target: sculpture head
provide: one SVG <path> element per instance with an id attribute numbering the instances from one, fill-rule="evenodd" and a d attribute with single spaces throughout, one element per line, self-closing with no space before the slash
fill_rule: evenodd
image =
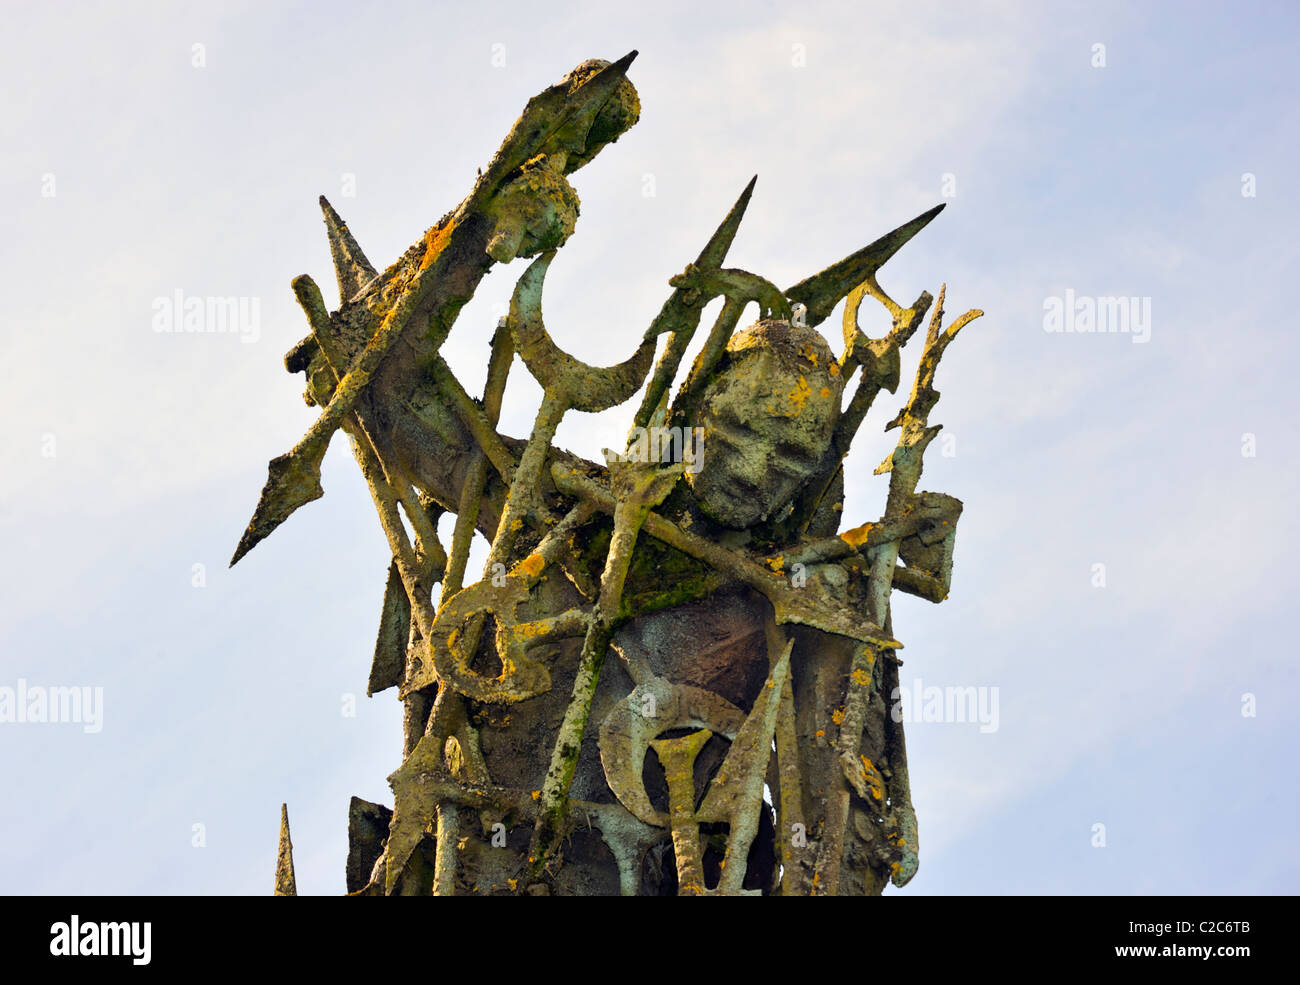
<path id="1" fill-rule="evenodd" d="M 686 477 L 703 512 L 721 525 L 740 530 L 781 516 L 828 451 L 839 415 L 844 380 L 828 344 L 816 330 L 784 321 L 762 320 L 732 336 L 715 375 L 702 394 L 696 424 L 704 428 L 702 469 Z"/>

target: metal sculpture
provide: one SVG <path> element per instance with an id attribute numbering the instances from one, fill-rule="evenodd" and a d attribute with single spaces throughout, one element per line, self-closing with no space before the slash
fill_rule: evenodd
<path id="1" fill-rule="evenodd" d="M 875 472 L 891 474 L 887 506 L 880 520 L 842 531 L 844 458 L 876 395 L 900 383 L 900 354 L 935 301 L 927 292 L 903 308 L 878 286 L 877 270 L 943 209 L 940 205 L 790 289 L 723 263 L 754 189 L 752 180 L 693 263 L 668 282 L 674 290 L 629 359 L 611 368 L 592 368 L 555 346 L 541 318 L 546 271 L 575 227 L 579 199 L 566 178 L 638 121 L 639 97 L 625 74 L 635 51 L 614 63 L 587 61 L 531 101 L 467 197 L 381 274 L 372 266 L 337 213 L 321 198 L 341 300 L 331 313 L 310 276 L 292 282 L 312 332 L 286 355 L 287 370 L 306 374 L 306 400 L 324 411 L 297 447 L 270 463 L 268 480 L 232 565 L 299 507 L 321 496 L 319 464 L 335 430 L 347 432 L 393 554 L 367 692 L 397 688 L 404 705 L 404 761 L 391 778 L 394 808 L 352 800 L 347 884 L 350 894 L 864 895 L 909 881 L 919 860 L 902 724 L 888 711 L 900 664 L 889 611 L 893 589 L 938 602 L 948 596 L 959 500 L 917 490 L 924 452 L 941 426 L 930 424 L 936 367 L 948 344 L 979 310 L 943 327 L 943 289 L 930 319 L 911 396 L 887 428 L 901 431 L 896 448 Z M 532 257 L 494 334 L 482 400 L 472 399 L 438 353 L 460 311 L 492 264 Z M 552 445 L 563 416 L 620 406 L 642 390 L 626 448 L 592 464 Z M 529 440 L 520 442 L 495 430 L 514 354 L 545 390 Z M 672 402 L 668 391 L 695 337 L 705 306 L 721 296 L 724 304 Z M 893 327 L 877 340 L 860 330 L 857 313 L 868 295 L 886 308 Z M 287 815 L 283 815 L 276 893 L 295 892 Z M 837 358 L 816 328 L 845 299 L 842 354 Z M 482 579 L 463 585 L 474 530 L 491 542 Z M 439 542 L 436 522 L 445 511 L 457 516 L 449 552 Z M 736 331 L 751 302 L 760 319 Z"/>

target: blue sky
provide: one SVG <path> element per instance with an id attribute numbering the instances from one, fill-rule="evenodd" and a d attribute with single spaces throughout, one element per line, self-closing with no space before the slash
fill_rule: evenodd
<path id="1" fill-rule="evenodd" d="M 974 306 L 986 311 L 947 352 L 937 380 L 950 455 L 933 446 L 921 486 L 963 499 L 953 591 L 942 606 L 899 597 L 893 627 L 906 646 L 903 683 L 998 688 L 999 725 L 914 721 L 907 731 L 922 867 L 904 893 L 1293 893 L 1300 889 L 1295 772 L 1300 700 L 1290 619 L 1300 483 L 1292 299 L 1297 204 L 1300 13 L 1287 3 L 658 4 L 646 7 L 520 4 L 156 4 L 26 6 L 0 36 L 1 128 L 0 347 L 6 427 L 0 430 L 0 685 L 103 687 L 103 725 L 0 723 L 0 891 L 11 893 L 270 893 L 280 802 L 289 802 L 301 893 L 341 894 L 349 796 L 392 802 L 385 778 L 400 761 L 400 712 L 394 697 L 363 695 L 388 556 L 368 495 L 343 440 L 326 456 L 323 499 L 304 509 L 232 571 L 224 567 L 261 489 L 267 460 L 290 448 L 314 418 L 280 358 L 306 331 L 288 282 L 310 272 L 334 303 L 333 277 L 315 196 L 328 195 L 376 264 L 385 266 L 465 194 L 528 98 L 584 59 L 641 51 L 630 73 L 644 106 L 641 123 L 574 177 L 583 215 L 547 279 L 547 325 L 562 345 L 593 365 L 621 361 L 752 173 L 760 181 L 728 262 L 790 285 L 943 200 L 948 209 L 882 271 L 881 284 L 902 302 L 947 282 L 949 319 Z M 1073 296 L 1150 299 L 1149 336 L 1045 332 L 1044 302 Z M 257 298 L 257 335 L 156 333 L 156 301 L 182 295 Z M 490 334 L 521 265 L 490 273 L 443 351 L 477 393 Z M 849 522 L 875 519 L 887 485 L 870 473 L 893 443 L 881 430 L 902 398 L 881 397 L 847 466 Z M 557 441 L 592 459 L 626 433 L 628 411 L 566 417 Z M 502 429 L 526 434 L 540 391 L 514 373 Z M 883 314 L 863 310 L 869 332 L 887 328 Z M 838 352 L 838 312 L 822 326 Z"/>

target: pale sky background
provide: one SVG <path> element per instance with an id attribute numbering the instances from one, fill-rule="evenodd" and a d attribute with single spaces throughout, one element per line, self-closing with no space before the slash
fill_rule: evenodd
<path id="1" fill-rule="evenodd" d="M 393 693 L 364 697 L 387 560 L 386 544 L 346 442 L 337 439 L 324 465 L 325 498 L 301 511 L 232 571 L 225 566 L 263 486 L 267 460 L 291 447 L 314 418 L 280 359 L 307 330 L 288 283 L 309 272 L 335 304 L 334 278 L 315 197 L 326 193 L 382 268 L 464 195 L 528 99 L 584 59 L 641 51 L 629 74 L 644 104 L 641 123 L 574 177 L 583 215 L 547 279 L 546 322 L 562 345 L 595 365 L 623 359 L 749 177 L 760 175 L 754 199 L 728 261 L 788 286 L 943 200 L 949 208 L 881 272 L 881 283 L 902 303 L 947 282 L 949 319 L 974 306 L 986 311 L 946 353 L 933 417 L 954 440 L 950 458 L 933 446 L 921 486 L 963 499 L 952 596 L 941 607 L 896 595 L 904 683 L 998 688 L 998 730 L 967 723 L 912 723 L 907 731 L 922 867 L 904 894 L 1289 894 L 1300 890 L 1296 753 L 1300 719 L 1292 624 L 1298 457 L 1295 302 L 1300 14 L 1292 3 L 658 3 L 649 5 L 248 3 L 32 5 L 5 0 L 0 103 L 0 356 L 5 424 L 0 434 L 0 685 L 103 686 L 104 728 L 94 735 L 73 724 L 0 723 L 0 893 L 269 894 L 281 801 L 289 803 L 300 893 L 342 894 L 349 796 L 392 803 L 385 778 L 400 764 L 400 711 Z M 1045 333 L 1043 301 L 1065 293 L 1151 298 L 1150 337 Z M 259 338 L 154 332 L 154 302 L 183 294 L 259 299 Z M 472 393 L 480 392 L 491 328 L 524 264 L 494 269 L 443 350 Z M 851 524 L 877 517 L 887 483 L 870 472 L 894 441 L 880 433 L 903 396 L 880 398 L 847 468 Z M 558 440 L 592 458 L 626 431 L 627 410 L 594 417 L 571 413 Z M 526 436 L 540 393 L 521 370 L 513 374 L 502 428 Z M 883 314 L 863 308 L 874 335 L 888 327 Z M 838 352 L 838 312 L 822 326 Z"/>

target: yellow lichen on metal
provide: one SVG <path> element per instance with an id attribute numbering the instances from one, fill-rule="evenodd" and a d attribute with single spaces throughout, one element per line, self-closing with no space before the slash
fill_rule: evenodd
<path id="1" fill-rule="evenodd" d="M 853 548 L 859 548 L 865 545 L 872 529 L 876 525 L 869 522 L 839 533 L 839 537 Z"/>
<path id="2" fill-rule="evenodd" d="M 449 242 L 455 227 L 454 220 L 449 219 L 443 223 L 435 226 L 426 233 L 425 240 L 425 251 L 417 268 L 422 271 L 432 265 L 438 258 Z"/>
<path id="3" fill-rule="evenodd" d="M 871 795 L 876 801 L 883 801 L 886 793 L 884 780 L 875 764 L 864 755 L 860 755 L 862 766 L 863 779 L 867 785 Z"/>

